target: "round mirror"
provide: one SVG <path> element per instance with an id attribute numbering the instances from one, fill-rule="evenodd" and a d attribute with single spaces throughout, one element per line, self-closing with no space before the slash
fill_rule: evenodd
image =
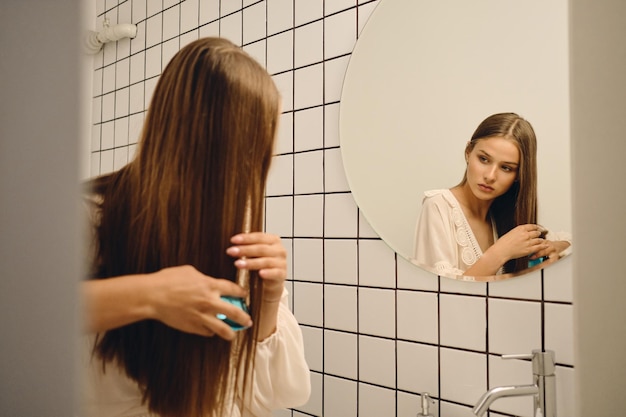
<path id="1" fill-rule="evenodd" d="M 568 0 L 549 1 L 531 0 L 504 2 L 500 0 L 381 0 L 363 29 L 350 60 L 343 86 L 340 109 L 340 145 L 347 178 L 355 200 L 370 225 L 393 250 L 406 259 L 413 259 L 416 227 L 426 190 L 451 189 L 462 180 L 466 167 L 465 155 L 466 145 L 480 122 L 494 113 L 514 112 L 530 122 L 537 136 L 537 222 L 553 232 L 571 232 L 568 33 Z M 479 277 L 484 281 L 511 275 Z M 434 272 L 438 271 L 427 265 L 420 265 Z M 445 276 L 460 277 L 452 274 L 438 273 Z"/>

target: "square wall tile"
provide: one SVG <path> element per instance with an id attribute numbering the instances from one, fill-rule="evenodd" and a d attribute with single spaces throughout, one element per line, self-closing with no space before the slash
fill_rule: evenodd
<path id="1" fill-rule="evenodd" d="M 114 147 L 114 141 L 115 137 L 114 130 L 114 121 L 109 121 L 101 124 L 101 149 L 106 150 L 110 149 Z"/>
<path id="2" fill-rule="evenodd" d="M 147 17 L 153 16 L 153 15 L 162 11 L 163 9 L 163 1 L 161 0 L 146 0 L 147 10 Z"/>
<path id="3" fill-rule="evenodd" d="M 144 113 L 132 114 L 129 119 L 129 129 L 128 138 L 130 144 L 136 144 L 140 137 L 143 126 L 144 117 Z"/>
<path id="4" fill-rule="evenodd" d="M 145 53 L 142 51 L 130 57 L 130 64 L 129 83 L 133 84 L 144 80 L 145 76 Z"/>
<path id="5" fill-rule="evenodd" d="M 164 11 L 162 15 L 163 16 L 162 21 L 163 21 L 162 38 L 164 42 L 168 40 L 179 36 L 180 32 L 180 8 L 178 4 Z"/>
<path id="6" fill-rule="evenodd" d="M 398 389 L 419 393 L 428 393 L 432 396 L 438 396 L 439 369 L 438 348 L 434 346 L 398 341 L 397 344 L 397 371 Z"/>
<path id="7" fill-rule="evenodd" d="M 294 41 L 295 67 L 297 68 L 321 62 L 323 59 L 324 26 L 322 21 L 316 21 L 296 28 L 295 31 Z"/>
<path id="8" fill-rule="evenodd" d="M 336 0 L 332 2 L 325 3 L 324 14 L 327 16 L 343 10 L 355 7 L 357 3 L 357 0 Z"/>
<path id="9" fill-rule="evenodd" d="M 219 9 L 221 0 L 201 0 L 199 4 L 199 23 L 202 25 L 212 22 L 218 19 L 220 15 L 220 11 Z"/>
<path id="10" fill-rule="evenodd" d="M 271 196 L 289 195 L 293 193 L 293 154 L 287 155 L 279 155 L 273 157 L 268 176 L 266 188 L 266 195 Z"/>
<path id="11" fill-rule="evenodd" d="M 575 369 L 567 367 L 557 366 L 555 372 L 556 378 L 557 406 L 558 414 L 564 416 L 572 416 L 576 415 L 575 402 L 571 400 L 575 397 Z"/>
<path id="12" fill-rule="evenodd" d="M 131 114 L 141 112 L 144 110 L 144 82 L 139 82 L 139 83 L 131 85 L 129 91 L 129 113 Z"/>
<path id="13" fill-rule="evenodd" d="M 161 44 L 160 44 L 146 50 L 145 55 L 146 58 L 145 63 L 145 78 L 155 77 L 160 75 L 162 66 L 161 53 Z"/>
<path id="14" fill-rule="evenodd" d="M 279 74 L 273 75 L 272 78 L 282 98 L 282 110 L 286 112 L 294 109 L 294 75 L 293 71 L 290 71 Z"/>
<path id="15" fill-rule="evenodd" d="M 326 192 L 349 192 L 350 188 L 346 176 L 340 150 L 337 148 L 335 149 L 330 149 L 324 150 L 324 188 Z"/>
<path id="16" fill-rule="evenodd" d="M 395 288 L 395 253 L 381 240 L 359 240 L 359 285 Z"/>
<path id="17" fill-rule="evenodd" d="M 324 211 L 324 237 L 351 238 L 357 237 L 357 214 L 358 210 L 351 194 L 327 194 L 325 198 Z"/>
<path id="18" fill-rule="evenodd" d="M 293 152 L 294 146 L 293 122 L 294 116 L 293 112 L 288 112 L 281 114 L 278 126 L 277 137 L 275 143 L 274 154 L 277 155 Z"/>
<path id="19" fill-rule="evenodd" d="M 294 87 L 294 109 L 300 109 L 322 105 L 324 101 L 323 99 L 324 85 L 324 73 L 323 64 L 316 64 L 314 65 L 295 70 Z"/>
<path id="20" fill-rule="evenodd" d="M 128 145 L 129 117 L 123 117 L 114 121 L 114 133 L 115 131 L 114 146 L 119 147 Z"/>
<path id="21" fill-rule="evenodd" d="M 176 53 L 178 53 L 180 49 L 179 46 L 179 37 L 175 37 L 165 42 L 162 44 L 161 55 L 161 62 L 162 70 L 164 70 Z"/>
<path id="22" fill-rule="evenodd" d="M 198 27 L 199 25 L 199 0 L 184 0 L 180 5 L 180 32 L 182 33 L 187 32 Z"/>
<path id="23" fill-rule="evenodd" d="M 146 28 L 146 48 L 149 48 L 161 43 L 162 39 L 163 32 L 163 14 L 159 13 L 147 19 Z M 152 1 L 148 2 L 151 3 Z"/>
<path id="24" fill-rule="evenodd" d="M 306 361 L 311 371 L 323 372 L 323 330 L 319 328 L 304 326 L 300 326 L 302 332 L 305 349 L 304 350 Z"/>
<path id="25" fill-rule="evenodd" d="M 324 278 L 326 283 L 331 283 L 357 285 L 357 242 L 353 239 L 334 239 L 330 240 L 326 239 L 324 243 Z"/>
<path id="26" fill-rule="evenodd" d="M 115 116 L 115 93 L 109 93 L 102 96 L 102 122 L 111 121 Z"/>
<path id="27" fill-rule="evenodd" d="M 349 60 L 349 57 L 345 56 L 325 61 L 324 66 L 324 102 L 327 103 L 335 102 L 340 100 L 343 86 L 343 83 Z"/>
<path id="28" fill-rule="evenodd" d="M 291 0 L 267 0 L 267 21 L 268 35 L 274 34 L 293 28 L 293 12 L 294 2 Z"/>
<path id="29" fill-rule="evenodd" d="M 301 324 L 321 327 L 323 323 L 323 288 L 321 284 L 308 283 L 302 282 L 294 282 L 293 297 L 293 312 L 298 322 Z"/>
<path id="30" fill-rule="evenodd" d="M 293 41 L 293 30 L 289 30 L 272 36 L 267 39 L 267 71 L 272 74 L 294 69 L 293 58 L 294 54 Z"/>
<path id="31" fill-rule="evenodd" d="M 351 53 L 356 43 L 357 25 L 357 13 L 355 8 L 324 18 L 324 59 L 330 59 L 342 55 Z"/>
<path id="32" fill-rule="evenodd" d="M 487 285 L 486 283 L 478 282 L 465 281 L 443 277 L 439 280 L 441 292 L 446 292 L 466 294 L 481 295 L 486 295 Z"/>
<path id="33" fill-rule="evenodd" d="M 266 198 L 266 202 L 265 231 L 283 237 L 289 237 L 293 235 L 293 197 L 289 196 L 287 197 L 280 197 Z"/>
<path id="34" fill-rule="evenodd" d="M 115 79 L 116 75 L 115 74 L 116 68 L 115 64 L 107 66 L 102 69 L 102 93 L 109 93 L 115 90 Z"/>
<path id="35" fill-rule="evenodd" d="M 225 16 L 234 12 L 241 9 L 243 5 L 243 4 L 242 0 L 233 0 L 229 1 L 221 1 L 220 4 L 220 16 Z"/>
<path id="36" fill-rule="evenodd" d="M 378 0 L 366 3 L 358 6 L 358 34 L 361 35 L 362 31 L 370 17 L 372 13 L 378 4 Z M 359 3 L 363 3 L 362 1 Z"/>
<path id="37" fill-rule="evenodd" d="M 332 103 L 330 104 L 325 104 L 324 109 L 324 113 L 325 117 L 324 122 L 324 146 L 329 147 L 337 147 L 340 145 L 339 134 L 339 103 Z"/>
<path id="38" fill-rule="evenodd" d="M 342 330 L 350 332 L 357 332 L 357 287 L 350 286 L 328 285 L 324 285 L 324 320 L 325 328 L 330 329 Z"/>
<path id="39" fill-rule="evenodd" d="M 393 340 L 360 335 L 358 339 L 359 347 L 359 376 L 361 382 L 366 382 L 391 388 L 395 388 L 396 370 L 396 354 L 395 341 Z M 360 396 L 360 400 L 364 399 Z"/>
<path id="40" fill-rule="evenodd" d="M 573 306 L 570 304 L 563 304 L 545 303 L 545 321 L 544 325 L 545 331 L 545 349 L 554 350 L 557 363 L 561 364 L 574 365 L 574 321 Z"/>
<path id="41" fill-rule="evenodd" d="M 242 36 L 242 12 L 238 12 L 221 18 L 220 23 L 220 36 L 225 38 L 229 40 L 235 44 L 240 46 L 243 45 Z M 220 4 L 224 4 L 223 2 Z"/>
<path id="42" fill-rule="evenodd" d="M 300 237 L 322 237 L 323 233 L 323 214 L 324 200 L 323 195 L 307 195 L 303 196 L 298 196 L 294 197 L 294 235 Z"/>
<path id="43" fill-rule="evenodd" d="M 295 26 L 299 26 L 322 18 L 324 14 L 324 10 L 323 9 L 326 2 L 318 1 L 305 1 L 295 2 L 294 0 L 295 16 Z"/>
<path id="44" fill-rule="evenodd" d="M 309 152 L 295 154 L 294 159 L 295 174 L 294 183 L 295 194 L 324 193 L 324 155 L 323 151 L 311 151 Z"/>
<path id="45" fill-rule="evenodd" d="M 488 325 L 489 347 L 490 352 L 500 354 L 522 354 L 531 353 L 533 349 L 541 348 L 541 305 L 537 302 L 531 302 L 507 300 L 488 299 Z"/>
<path id="46" fill-rule="evenodd" d="M 322 415 L 330 417 L 336 416 L 339 417 L 358 417 L 358 411 L 357 386 L 357 381 L 346 380 L 327 375 L 324 378 L 324 412 Z"/>
<path id="47" fill-rule="evenodd" d="M 128 160 L 128 149 L 127 147 L 124 147 L 120 148 L 115 148 L 113 151 L 113 170 L 116 171 L 122 168 L 127 164 Z"/>
<path id="48" fill-rule="evenodd" d="M 395 303 L 395 291 L 386 289 L 368 288 L 361 287 L 358 294 L 359 298 L 358 314 L 359 320 L 359 333 L 392 338 L 396 337 L 396 323 L 395 316 L 396 312 Z"/>
<path id="49" fill-rule="evenodd" d="M 442 345 L 472 350 L 482 351 L 486 351 L 486 326 L 487 322 L 486 299 L 481 297 L 442 294 L 440 297 L 440 328 L 441 336 L 440 341 Z"/>
<path id="50" fill-rule="evenodd" d="M 196 29 L 191 31 L 180 35 L 179 40 L 181 49 L 194 41 L 199 39 L 199 30 Z"/>
<path id="51" fill-rule="evenodd" d="M 125 116 L 128 116 L 129 112 L 129 88 L 128 87 L 115 91 L 115 117 L 117 118 Z"/>
<path id="52" fill-rule="evenodd" d="M 489 288 L 489 296 L 495 296 L 536 300 L 540 300 L 542 295 L 541 285 L 542 283 L 540 270 L 529 274 L 500 281 L 491 282 L 487 284 Z"/>
<path id="53" fill-rule="evenodd" d="M 262 39 L 266 36 L 266 5 L 264 1 L 243 9 L 243 43 L 246 44 Z"/>
<path id="54" fill-rule="evenodd" d="M 357 379 L 357 368 L 358 350 L 357 335 L 353 333 L 339 332 L 338 331 L 324 330 L 324 372 L 328 374 L 353 379 Z"/>
<path id="55" fill-rule="evenodd" d="M 437 293 L 416 291 L 407 291 L 397 290 L 397 337 L 401 339 L 418 342 L 438 344 L 438 298 Z"/>
<path id="56" fill-rule="evenodd" d="M 358 218 L 358 226 L 359 230 L 358 235 L 361 238 L 379 238 L 379 236 L 374 230 L 369 223 L 360 210 L 359 209 Z"/>
<path id="57" fill-rule="evenodd" d="M 293 246 L 294 250 L 293 257 L 293 266 L 294 264 L 293 278 L 302 281 L 308 281 L 323 282 L 323 243 L 322 239 L 293 239 Z"/>
<path id="58" fill-rule="evenodd" d="M 573 257 L 571 255 L 564 258 L 544 269 L 544 296 L 546 300 L 553 301 L 573 302 Z"/>
<path id="59" fill-rule="evenodd" d="M 487 390 L 486 368 L 487 362 L 486 355 L 460 350 L 441 348 L 440 353 L 440 381 L 441 391 L 440 395 L 441 399 L 467 404 L 473 406 L 480 397 Z"/>
<path id="60" fill-rule="evenodd" d="M 396 404 L 395 397 L 396 395 L 394 390 L 379 387 L 361 383 L 359 385 L 359 399 L 358 408 L 359 410 L 358 417 L 371 417 L 392 416 L 396 415 Z"/>
<path id="61" fill-rule="evenodd" d="M 416 266 L 407 260 L 399 256 L 397 258 L 397 284 L 398 288 L 437 291 L 439 286 L 439 280 L 438 276 L 430 272 Z"/>
<path id="62" fill-rule="evenodd" d="M 294 146 L 294 151 L 305 151 L 309 150 L 320 149 L 324 147 L 323 141 L 324 139 L 324 108 L 319 106 L 299 111 L 294 113 L 294 130 L 296 140 Z"/>
<path id="63" fill-rule="evenodd" d="M 114 152 L 112 148 L 108 150 L 104 150 L 100 152 L 100 174 L 106 174 L 114 171 Z"/>
<path id="64" fill-rule="evenodd" d="M 130 42 L 131 54 L 139 52 L 145 49 L 146 45 L 146 28 L 147 24 L 146 21 L 136 23 L 137 29 L 136 36 Z"/>

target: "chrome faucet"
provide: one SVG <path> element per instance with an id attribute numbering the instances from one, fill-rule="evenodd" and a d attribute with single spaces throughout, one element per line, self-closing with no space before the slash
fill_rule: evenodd
<path id="1" fill-rule="evenodd" d="M 556 417 L 556 392 L 555 369 L 555 356 L 553 351 L 532 350 L 532 354 L 506 355 L 502 355 L 502 359 L 532 359 L 533 379 L 533 384 L 529 385 L 495 387 L 483 394 L 473 409 L 473 413 L 478 417 L 483 416 L 493 402 L 500 398 L 522 396 L 532 396 L 534 400 L 534 416 L 551 417 Z"/>

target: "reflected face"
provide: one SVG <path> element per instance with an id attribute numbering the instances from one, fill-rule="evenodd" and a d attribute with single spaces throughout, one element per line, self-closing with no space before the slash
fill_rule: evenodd
<path id="1" fill-rule="evenodd" d="M 466 151 L 467 163 L 467 184 L 475 197 L 480 200 L 492 200 L 504 194 L 516 180 L 520 161 L 520 152 L 514 141 L 499 136 L 477 140 L 474 146 L 470 151 Z"/>

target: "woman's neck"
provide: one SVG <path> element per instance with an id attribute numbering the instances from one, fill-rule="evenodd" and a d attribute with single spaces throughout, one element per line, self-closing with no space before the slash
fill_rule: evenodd
<path id="1" fill-rule="evenodd" d="M 450 189 L 450 190 L 462 207 L 466 217 L 472 217 L 476 219 L 488 221 L 489 209 L 493 201 L 493 200 L 485 201 L 487 200 L 481 200 L 475 197 L 467 183 L 463 184 L 460 184 Z"/>

